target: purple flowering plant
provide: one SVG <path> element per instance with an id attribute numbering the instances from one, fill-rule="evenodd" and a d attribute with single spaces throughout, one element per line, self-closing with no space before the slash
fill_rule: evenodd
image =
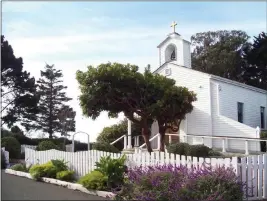
<path id="1" fill-rule="evenodd" d="M 144 167 L 142 166 L 129 169 L 127 175 L 128 179 L 121 191 L 115 198 L 115 200 L 126 200 L 165 201 L 174 200 L 193 201 L 224 200 L 232 201 L 239 200 L 243 200 L 245 185 L 239 181 L 233 169 L 222 166 L 213 168 L 209 167 L 194 168 L 180 165 L 179 166 L 168 164 L 170 165 L 161 165 Z"/>

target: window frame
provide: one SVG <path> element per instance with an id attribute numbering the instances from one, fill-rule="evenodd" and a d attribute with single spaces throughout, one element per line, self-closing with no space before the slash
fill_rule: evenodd
<path id="1" fill-rule="evenodd" d="M 239 123 L 244 123 L 244 103 L 240 102 L 237 102 L 237 119 Z M 240 108 L 241 110 L 241 115 L 240 112 Z M 241 109 L 240 107 L 241 105 Z"/>
<path id="2" fill-rule="evenodd" d="M 265 107 L 261 106 L 260 109 L 260 123 L 261 129 L 264 129 L 265 127 L 265 123 L 266 125 L 265 120 Z"/>

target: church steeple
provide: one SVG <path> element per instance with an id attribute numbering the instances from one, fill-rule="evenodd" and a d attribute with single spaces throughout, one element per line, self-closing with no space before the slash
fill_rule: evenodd
<path id="1" fill-rule="evenodd" d="M 191 68 L 191 59 L 190 42 L 185 40 L 181 38 L 180 34 L 176 33 L 176 28 L 177 24 L 174 20 L 171 25 L 172 29 L 172 31 L 163 42 L 158 45 L 160 58 L 159 59 L 160 66 L 166 63 L 173 63 L 177 65 L 186 67 Z"/>

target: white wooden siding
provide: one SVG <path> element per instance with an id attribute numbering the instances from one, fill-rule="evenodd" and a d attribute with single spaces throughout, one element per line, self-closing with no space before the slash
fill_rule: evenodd
<path id="1" fill-rule="evenodd" d="M 178 66 L 170 63 L 171 64 L 167 64 L 165 68 L 171 68 L 171 75 L 167 76 L 175 80 L 177 86 L 181 86 L 186 87 L 190 90 L 196 92 L 198 100 L 193 103 L 194 108 L 192 112 L 187 115 L 187 134 L 204 135 L 211 135 L 211 117 L 210 102 L 209 97 L 210 95 L 209 76 L 205 74 L 183 67 Z M 165 71 L 164 68 L 157 73 L 164 75 Z"/>
<path id="2" fill-rule="evenodd" d="M 241 102 L 244 103 L 243 112 L 244 110 L 243 116 L 243 120 L 244 120 L 243 124 L 245 124 L 251 127 L 256 128 L 257 126 L 261 127 L 260 114 L 260 108 L 261 106 L 267 108 L 267 94 L 265 94 L 240 87 L 214 80 L 213 82 L 219 84 L 220 86 L 221 91 L 219 92 L 220 102 L 220 114 L 233 120 L 238 121 L 237 110 L 237 102 Z"/>

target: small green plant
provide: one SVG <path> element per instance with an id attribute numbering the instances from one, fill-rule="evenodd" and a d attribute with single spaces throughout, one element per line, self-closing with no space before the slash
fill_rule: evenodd
<path id="1" fill-rule="evenodd" d="M 32 177 L 37 180 L 40 180 L 41 177 L 55 178 L 57 177 L 57 173 L 64 171 L 68 171 L 68 166 L 67 168 L 66 162 L 63 161 L 65 160 L 52 160 L 44 164 L 39 165 L 35 165 L 31 167 L 29 171 Z"/>
<path id="2" fill-rule="evenodd" d="M 106 190 L 107 186 L 107 178 L 104 174 L 100 172 L 95 170 L 84 176 L 79 179 L 78 183 L 82 185 L 86 188 L 88 189 L 99 190 Z"/>
<path id="3" fill-rule="evenodd" d="M 38 180 L 36 181 L 40 181 L 42 177 L 46 176 L 45 175 L 45 173 L 44 169 L 45 169 L 44 165 L 33 165 L 29 170 L 29 172 L 33 179 Z"/>
<path id="4" fill-rule="evenodd" d="M 41 151 L 49 150 L 53 149 L 57 149 L 58 151 L 59 147 L 51 141 L 47 140 L 44 141 L 40 142 L 37 147 L 36 150 Z"/>
<path id="5" fill-rule="evenodd" d="M 102 157 L 99 162 L 96 162 L 96 170 L 100 172 L 107 177 L 108 187 L 116 187 L 122 184 L 123 184 L 124 179 L 124 175 L 127 169 L 126 165 L 125 167 L 126 156 L 124 154 L 123 156 L 117 159 L 113 159 L 109 156 L 105 157 Z"/>
<path id="6" fill-rule="evenodd" d="M 67 162 L 66 162 L 63 160 L 55 159 L 57 160 L 51 160 L 51 161 L 53 165 L 54 166 L 55 166 L 57 172 L 64 171 L 68 170 Z"/>
<path id="7" fill-rule="evenodd" d="M 64 181 L 70 181 L 70 182 L 75 180 L 74 176 L 75 172 L 73 171 L 67 170 L 63 170 L 65 171 L 61 171 L 56 174 L 56 179 L 58 179 Z"/>
<path id="8" fill-rule="evenodd" d="M 92 147 L 93 150 L 105 151 L 106 152 L 119 153 L 119 150 L 114 146 L 106 142 L 97 142 L 93 144 Z"/>
<path id="9" fill-rule="evenodd" d="M 5 137 L 1 139 L 1 147 L 5 147 L 5 150 L 9 152 L 9 155 L 10 159 L 18 159 L 20 156 L 21 150 L 21 146 L 17 139 L 13 137 Z"/>
<path id="10" fill-rule="evenodd" d="M 12 166 L 11 169 L 17 171 L 25 172 L 29 172 L 30 167 L 27 168 L 26 164 L 16 164 Z"/>

